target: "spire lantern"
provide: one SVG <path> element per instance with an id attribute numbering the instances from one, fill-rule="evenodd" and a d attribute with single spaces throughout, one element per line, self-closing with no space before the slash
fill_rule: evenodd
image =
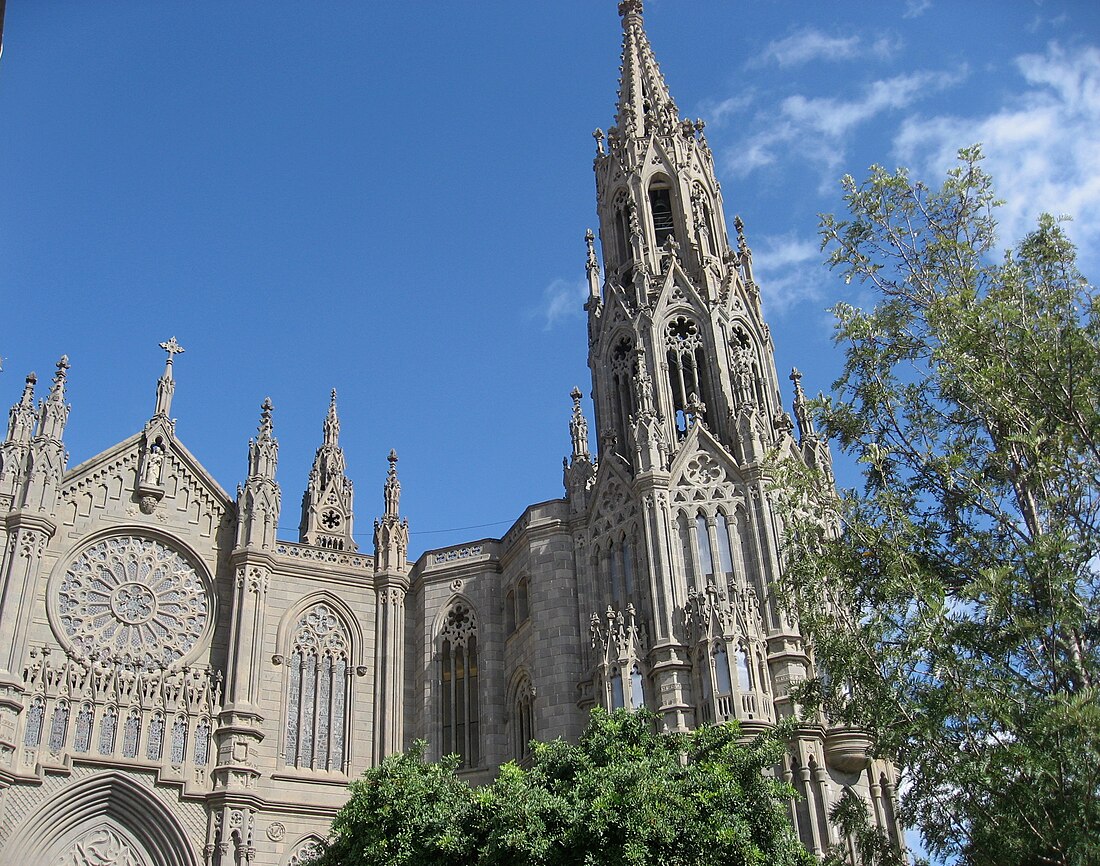
<path id="1" fill-rule="evenodd" d="M 396 450 L 391 450 L 387 458 L 389 466 L 384 487 L 384 499 L 385 511 L 383 517 L 375 521 L 375 566 L 376 574 L 386 573 L 394 575 L 403 575 L 407 573 L 407 557 L 409 537 L 408 521 L 400 517 L 399 510 L 401 487 L 397 473 L 398 456 Z"/>
<path id="2" fill-rule="evenodd" d="M 337 411 L 337 391 L 332 389 L 327 413 L 323 425 L 323 441 L 316 454 L 302 502 L 302 516 L 299 529 L 300 542 L 328 549 L 350 551 L 358 550 L 353 535 L 353 485 L 346 475 L 346 460 L 339 442 L 340 423 Z"/>

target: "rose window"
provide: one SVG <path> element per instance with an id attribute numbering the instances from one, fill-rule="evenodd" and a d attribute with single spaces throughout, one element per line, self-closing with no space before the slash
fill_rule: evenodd
<path id="1" fill-rule="evenodd" d="M 127 536 L 105 539 L 84 550 L 67 569 L 57 592 L 58 621 L 64 636 L 79 656 L 104 658 L 140 666 L 168 665 L 182 658 L 196 645 L 206 626 L 209 615 L 209 600 L 201 577 L 179 553 L 154 540 Z"/>

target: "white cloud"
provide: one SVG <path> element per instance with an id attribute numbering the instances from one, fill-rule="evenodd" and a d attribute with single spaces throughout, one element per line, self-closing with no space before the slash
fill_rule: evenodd
<path id="1" fill-rule="evenodd" d="M 1092 45 L 1068 51 L 1052 43 L 1044 53 L 1018 56 L 1014 62 L 1026 85 L 1015 90 L 1012 101 L 993 113 L 978 117 L 939 116 L 907 118 L 893 141 L 899 160 L 929 179 L 942 177 L 954 162 L 957 149 L 980 141 L 987 156 L 985 169 L 992 174 L 998 194 L 1006 203 L 999 213 L 1002 243 L 1007 246 L 1021 238 L 1034 224 L 1038 213 L 1069 214 L 1075 218 L 1067 230 L 1080 248 L 1085 272 L 1100 265 L 1094 250 L 1100 241 L 1100 48 Z"/>
<path id="2" fill-rule="evenodd" d="M 736 175 L 743 176 L 758 168 L 776 162 L 779 151 L 789 146 L 798 147 L 800 159 L 807 159 L 821 166 L 825 173 L 826 183 L 833 184 L 835 171 L 845 161 L 844 145 L 847 138 L 857 127 L 884 113 L 906 109 L 920 98 L 953 85 L 965 76 L 965 69 L 955 72 L 913 72 L 871 82 L 857 99 L 795 95 L 782 100 L 778 108 L 778 116 L 759 126 L 761 131 L 740 144 L 726 154 L 726 169 Z"/>
<path id="3" fill-rule="evenodd" d="M 735 117 L 745 110 L 751 104 L 753 97 L 750 93 L 731 97 L 720 101 L 706 101 L 701 104 L 700 114 L 707 118 L 708 125 L 720 126 L 728 120 Z"/>
<path id="4" fill-rule="evenodd" d="M 753 245 L 754 277 L 761 288 L 762 298 L 768 315 L 781 316 L 798 303 L 809 300 L 818 300 L 824 297 L 830 278 L 823 262 L 823 257 L 818 240 L 787 234 L 778 236 L 765 236 Z"/>
<path id="5" fill-rule="evenodd" d="M 844 36 L 834 36 L 807 27 L 784 38 L 770 42 L 755 63 L 773 61 L 783 67 L 803 64 L 815 60 L 831 61 L 864 58 L 869 54 L 879 57 L 886 57 L 900 46 L 899 39 L 891 36 L 880 36 L 866 46 L 860 35 Z"/>
<path id="6" fill-rule="evenodd" d="M 549 330 L 564 321 L 582 317 L 584 313 L 583 306 L 587 297 L 588 288 L 586 280 L 572 281 L 557 278 L 549 284 L 544 291 L 542 304 L 536 312 L 537 316 L 544 319 L 544 329 Z"/>
<path id="7" fill-rule="evenodd" d="M 915 18 L 920 16 L 932 6 L 932 0 L 906 0 L 905 4 L 906 8 L 903 17 L 906 18 Z"/>

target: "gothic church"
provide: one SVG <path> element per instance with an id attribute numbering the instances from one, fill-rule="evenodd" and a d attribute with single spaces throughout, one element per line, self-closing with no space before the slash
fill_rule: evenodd
<path id="1" fill-rule="evenodd" d="M 177 437 L 171 414 L 178 343 L 169 339 L 153 412 L 142 430 L 75 467 L 66 467 L 67 358 L 41 386 L 31 374 L 11 412 L 0 461 L 0 865 L 49 864 L 136 866 L 286 866 L 297 863 L 326 832 L 352 778 L 418 737 L 428 740 L 431 757 L 457 752 L 470 782 L 488 781 L 505 760 L 526 760 L 529 739 L 576 738 L 592 706 L 649 707 L 673 730 L 737 718 L 749 734 L 792 712 L 788 689 L 811 669 L 807 648 L 769 592 L 780 568 L 782 525 L 769 497 L 761 460 L 771 448 L 828 469 L 830 454 L 814 428 L 795 372 L 793 418 L 785 412 L 749 248 L 739 219 L 731 243 L 703 123 L 680 118 L 643 30 L 642 0 L 623 0 L 621 82 L 614 126 L 596 134 L 595 171 L 601 266 L 593 233 L 587 233 L 588 334 L 597 452 L 575 389 L 563 498 L 531 505 L 503 536 L 432 551 L 409 563 L 396 454 L 391 453 L 372 552 L 356 549 L 352 484 L 346 475 L 335 392 L 302 503 L 299 538 L 290 542 L 275 535 L 282 509 L 274 408 L 264 401 L 244 483 L 228 494 Z M 818 854 L 838 840 L 826 814 L 845 787 L 861 793 L 875 823 L 896 837 L 893 769 L 869 758 L 863 735 L 821 722 L 802 726 L 779 773 L 800 792 L 790 813 L 807 848 Z"/>

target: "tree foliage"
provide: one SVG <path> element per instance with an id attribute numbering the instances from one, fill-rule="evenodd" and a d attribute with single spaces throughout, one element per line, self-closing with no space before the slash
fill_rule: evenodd
<path id="1" fill-rule="evenodd" d="M 871 731 L 880 754 L 895 760 L 904 775 L 902 816 L 918 826 L 930 851 L 974 864 L 1100 864 L 1100 606 L 1097 591 L 1100 584 L 1100 312 L 1094 292 L 1077 270 L 1076 252 L 1058 220 L 1045 215 L 1014 250 L 997 255 L 995 194 L 977 147 L 962 151 L 940 190 L 876 166 L 863 184 L 844 178 L 848 218 L 822 217 L 823 248 L 833 269 L 877 294 L 872 310 L 838 305 L 837 340 L 847 354 L 842 374 L 818 407 L 823 432 L 862 464 L 866 488 L 835 495 L 825 475 L 784 464 L 777 486 L 790 532 L 785 581 L 788 599 L 811 641 L 822 675 L 804 686 L 802 699 L 833 717 Z"/>
<path id="2" fill-rule="evenodd" d="M 405 754 L 391 757 L 352 784 L 352 797 L 334 821 L 331 837 L 317 862 L 326 866 L 513 866 L 580 866 L 584 864 L 628 864 L 632 866 L 809 865 L 815 862 L 795 838 L 786 806 L 792 790 L 763 772 L 779 763 L 789 731 L 782 729 L 741 744 L 737 725 L 709 727 L 687 734 L 655 733 L 657 717 L 645 712 L 595 710 L 586 730 L 576 745 L 560 741 L 535 745 L 530 769 L 506 763 L 492 785 L 473 789 L 457 777 L 454 757 L 425 763 L 422 743 Z"/>

